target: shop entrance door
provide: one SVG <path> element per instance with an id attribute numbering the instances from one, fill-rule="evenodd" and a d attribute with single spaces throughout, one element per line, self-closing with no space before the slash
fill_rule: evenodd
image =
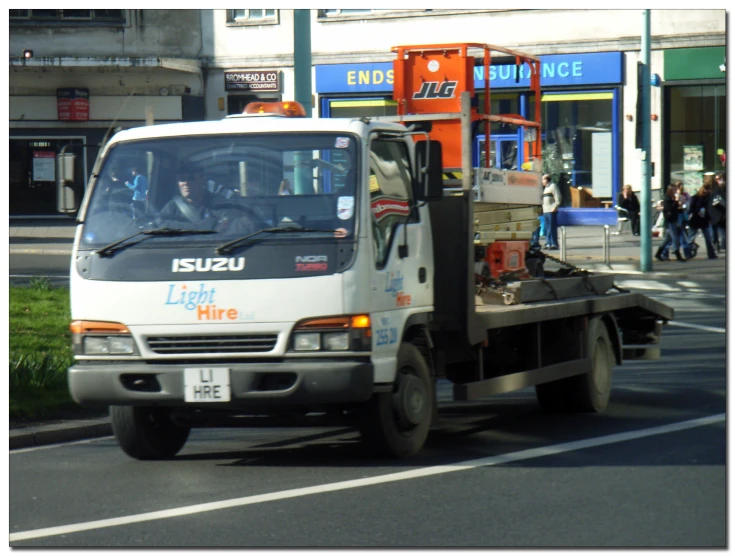
<path id="1" fill-rule="evenodd" d="M 11 137 L 9 143 L 9 216 L 58 216 L 56 175 L 57 169 L 57 158 L 63 147 L 77 155 L 75 159 L 75 180 L 73 187 L 75 194 L 76 206 L 79 207 L 83 195 L 86 176 L 84 152 L 84 138 L 75 138 Z"/>

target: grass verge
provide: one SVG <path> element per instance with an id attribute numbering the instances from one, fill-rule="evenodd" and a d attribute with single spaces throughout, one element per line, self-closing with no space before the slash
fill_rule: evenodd
<path id="1" fill-rule="evenodd" d="M 50 417 L 60 410 L 83 409 L 70 398 L 67 387 L 66 376 L 67 369 L 73 362 L 71 348 L 69 294 L 68 288 L 53 288 L 47 279 L 38 278 L 31 281 L 28 286 L 10 286 L 9 291 L 9 361 L 10 419 Z"/>

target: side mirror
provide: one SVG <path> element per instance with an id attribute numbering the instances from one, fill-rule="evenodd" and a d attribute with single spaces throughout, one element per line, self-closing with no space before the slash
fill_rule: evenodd
<path id="1" fill-rule="evenodd" d="M 430 141 L 420 141 L 416 142 L 416 160 L 417 162 L 415 171 L 417 188 L 416 195 L 418 201 L 434 201 L 443 199 L 443 181 L 442 148 L 441 141 Z"/>

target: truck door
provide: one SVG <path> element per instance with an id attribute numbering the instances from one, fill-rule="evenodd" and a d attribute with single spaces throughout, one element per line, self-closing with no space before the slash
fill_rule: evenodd
<path id="1" fill-rule="evenodd" d="M 408 148 L 403 139 L 373 137 L 369 151 L 369 166 L 370 216 L 374 272 L 371 280 L 374 336 L 373 345 L 373 362 L 376 367 L 376 381 L 391 381 L 395 372 L 394 359 L 406 321 L 411 314 L 430 311 L 433 303 L 433 269 L 430 230 L 421 223 L 418 209 L 414 205 L 414 200 Z M 399 246 L 407 245 L 407 253 L 402 258 Z"/>

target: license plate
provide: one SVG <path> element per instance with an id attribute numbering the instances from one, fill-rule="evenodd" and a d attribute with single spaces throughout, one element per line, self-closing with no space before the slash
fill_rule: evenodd
<path id="1" fill-rule="evenodd" d="M 185 401 L 198 403 L 207 402 L 229 402 L 231 399 L 230 380 L 230 369 L 226 368 L 184 368 Z"/>

